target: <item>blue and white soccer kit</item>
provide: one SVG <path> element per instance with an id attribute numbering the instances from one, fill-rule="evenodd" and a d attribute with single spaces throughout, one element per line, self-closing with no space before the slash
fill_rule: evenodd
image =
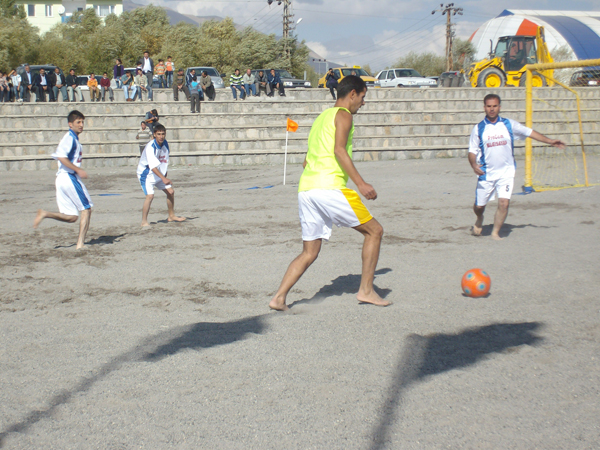
<path id="1" fill-rule="evenodd" d="M 160 147 L 154 138 L 152 141 L 148 142 L 141 155 L 137 170 L 137 175 L 143 191 L 145 195 L 150 195 L 154 194 L 154 188 L 163 190 L 172 186 L 170 185 L 165 185 L 162 181 L 151 169 L 157 168 L 164 177 L 167 174 L 169 158 L 169 147 L 166 139 Z"/>
<path id="2" fill-rule="evenodd" d="M 58 158 L 67 158 L 71 163 L 77 167 L 81 167 L 82 155 L 82 147 L 79 141 L 77 134 L 70 129 L 62 139 L 52 157 L 58 161 L 58 168 L 56 180 L 56 190 L 57 202 L 60 213 L 68 215 L 79 215 L 79 212 L 93 207 L 88 191 L 78 175 L 71 169 L 63 165 Z"/>
<path id="3" fill-rule="evenodd" d="M 500 198 L 510 199 L 513 190 L 516 164 L 514 157 L 514 141 L 527 138 L 531 135 L 532 129 L 528 128 L 513 120 L 504 118 L 498 117 L 495 123 L 490 122 L 487 117 L 473 128 L 470 138 L 469 153 L 475 154 L 484 174 L 479 176 L 476 193 L 476 205 L 485 206 L 489 200 L 494 200 L 496 195 Z"/>

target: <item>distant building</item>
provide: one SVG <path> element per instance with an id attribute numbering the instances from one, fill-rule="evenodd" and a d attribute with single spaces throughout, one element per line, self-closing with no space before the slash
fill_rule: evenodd
<path id="1" fill-rule="evenodd" d="M 520 35 L 535 35 L 538 26 L 543 26 L 545 30 L 545 38 L 550 52 L 559 47 L 566 47 L 570 49 L 578 60 L 600 58 L 600 11 L 545 11 L 523 10 L 504 10 L 500 15 L 486 22 L 475 31 L 470 40 L 478 51 L 474 59 L 478 60 L 486 57 L 490 50 L 490 40 L 495 44 L 500 36 Z"/>
<path id="2" fill-rule="evenodd" d="M 88 1 L 84 0 L 17 0 L 17 4 L 21 4 L 24 6 L 27 18 L 31 25 L 39 28 L 41 34 L 45 33 L 58 23 L 67 22 L 72 15 L 78 11 L 82 11 L 87 8 L 93 8 L 98 16 L 103 18 L 112 13 L 119 15 L 123 12 L 123 0 L 92 0 Z"/>

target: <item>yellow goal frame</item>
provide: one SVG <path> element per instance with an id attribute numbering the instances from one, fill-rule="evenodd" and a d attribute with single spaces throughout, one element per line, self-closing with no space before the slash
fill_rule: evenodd
<path id="1" fill-rule="evenodd" d="M 525 66 L 526 86 L 526 126 L 532 129 L 533 121 L 533 117 L 532 72 L 544 73 L 542 71 L 553 69 L 587 67 L 600 65 L 600 59 L 594 59 L 592 60 L 585 60 L 564 62 L 544 63 L 534 64 Z M 585 176 L 585 187 L 589 186 L 585 150 L 583 136 L 583 131 L 580 104 L 580 97 L 577 92 L 564 84 L 550 77 L 545 77 L 551 79 L 558 85 L 568 90 L 574 94 L 576 98 L 580 135 L 580 142 L 582 154 L 583 167 Z M 533 192 L 532 181 L 532 139 L 527 137 L 525 147 L 525 173 L 524 192 Z"/>

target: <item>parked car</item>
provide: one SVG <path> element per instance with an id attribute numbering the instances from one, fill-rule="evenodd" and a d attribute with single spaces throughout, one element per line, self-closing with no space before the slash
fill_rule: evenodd
<path id="1" fill-rule="evenodd" d="M 187 76 L 193 68 L 194 69 L 198 78 L 200 77 L 202 72 L 205 71 L 207 72 L 208 76 L 210 76 L 215 89 L 225 88 L 225 85 L 223 79 L 227 74 L 221 74 L 213 67 L 206 67 L 200 66 L 198 67 L 189 67 L 186 69 L 185 76 Z"/>
<path id="2" fill-rule="evenodd" d="M 409 68 L 395 68 L 383 70 L 376 75 L 377 81 L 380 87 L 437 87 L 437 83 L 435 80 L 421 76 L 416 70 Z"/>
<path id="3" fill-rule="evenodd" d="M 355 66 L 351 67 L 344 67 L 334 68 L 333 70 L 339 82 L 346 76 L 354 74 L 364 80 L 368 88 L 379 87 L 375 85 L 376 79 L 369 74 L 366 70 L 361 68 L 361 66 Z M 318 80 L 318 87 L 322 88 L 326 88 L 326 74 Z"/>
<path id="4" fill-rule="evenodd" d="M 311 88 L 312 86 L 311 82 L 307 80 L 303 80 L 293 77 L 287 70 L 283 69 L 275 69 L 275 71 L 279 76 L 282 81 L 285 88 Z M 259 71 L 263 71 L 267 76 L 270 72 L 270 69 L 256 69 L 251 71 L 256 77 Z"/>
<path id="5" fill-rule="evenodd" d="M 577 71 L 572 74 L 569 84 L 571 86 L 587 87 L 594 86 L 600 86 L 600 70 L 595 70 L 587 69 Z"/>
<path id="6" fill-rule="evenodd" d="M 448 72 L 443 72 L 438 79 L 437 84 L 440 87 L 462 87 L 466 81 L 464 73 L 460 71 L 450 71 Z"/>

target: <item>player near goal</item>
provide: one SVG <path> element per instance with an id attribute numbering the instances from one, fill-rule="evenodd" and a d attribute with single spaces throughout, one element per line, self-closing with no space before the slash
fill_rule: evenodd
<path id="1" fill-rule="evenodd" d="M 485 208 L 488 201 L 493 200 L 498 196 L 498 206 L 494 219 L 494 223 L 491 235 L 493 239 L 500 240 L 499 232 L 508 214 L 509 204 L 514 185 L 516 162 L 514 158 L 514 140 L 530 138 L 562 149 L 566 147 L 565 143 L 556 139 L 551 139 L 513 120 L 498 116 L 501 109 L 501 98 L 495 94 L 487 94 L 483 101 L 486 118 L 474 127 L 470 137 L 468 160 L 478 178 L 474 208 L 476 220 L 471 233 L 476 236 L 481 236 Z"/>
<path id="2" fill-rule="evenodd" d="M 58 169 L 56 179 L 56 194 L 59 213 L 51 212 L 39 209 L 32 227 L 37 228 L 43 219 L 48 218 L 64 222 L 72 223 L 76 222 L 81 211 L 81 218 L 76 249 L 81 249 L 84 245 L 84 240 L 88 230 L 93 206 L 88 191 L 81 180 L 88 177 L 86 172 L 81 168 L 82 156 L 82 147 L 79 141 L 79 136 L 83 131 L 85 117 L 80 111 L 74 110 L 69 113 L 67 118 L 69 130 L 62 139 L 52 157 L 58 161 Z"/>
<path id="3" fill-rule="evenodd" d="M 331 235 L 333 225 L 351 227 L 363 234 L 364 240 L 362 255 L 362 276 L 357 298 L 361 302 L 385 307 L 391 303 L 384 300 L 374 291 L 373 284 L 375 270 L 378 260 L 383 232 L 383 228 L 371 215 L 355 191 L 346 188 L 348 177 L 353 181 L 362 195 L 369 200 L 374 200 L 378 197 L 375 189 L 363 180 L 352 161 L 352 141 L 354 129 L 352 116 L 364 105 L 364 100 L 367 90 L 365 82 L 357 76 L 347 76 L 338 84 L 338 98 L 334 106 L 322 112 L 312 125 L 308 140 L 308 151 L 303 165 L 304 169 L 299 182 L 299 213 L 302 231 L 303 251 L 289 266 L 277 292 L 270 302 L 268 307 L 281 311 L 287 310 L 286 297 L 290 290 L 319 255 L 323 239 L 328 240 Z"/>

